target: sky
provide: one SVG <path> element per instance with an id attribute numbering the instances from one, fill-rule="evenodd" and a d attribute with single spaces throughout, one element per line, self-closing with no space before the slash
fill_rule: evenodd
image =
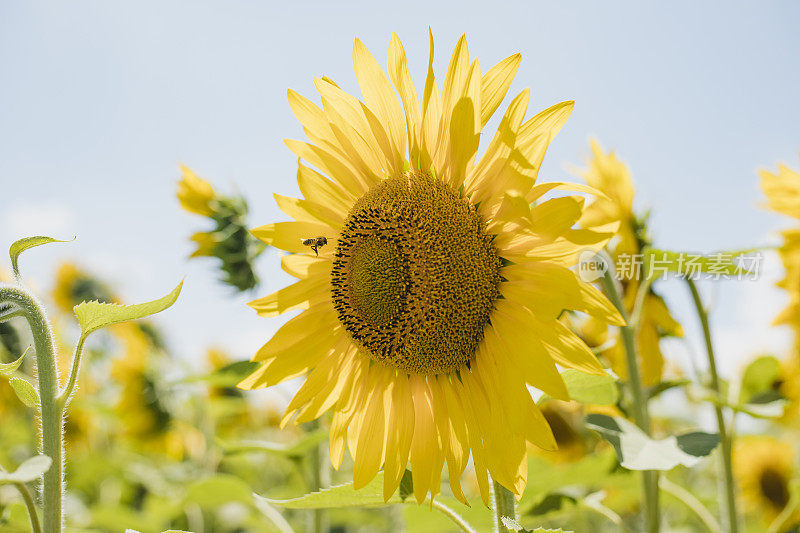
<path id="1" fill-rule="evenodd" d="M 564 100 L 576 100 L 574 114 L 549 149 L 539 178 L 576 180 L 571 168 L 584 166 L 592 137 L 629 164 L 636 184 L 638 210 L 652 209 L 651 231 L 659 248 L 705 252 L 778 243 L 776 232 L 792 222 L 762 209 L 757 170 L 782 162 L 800 168 L 800 64 L 800 3 L 792 1 L 659 2 L 579 1 L 562 2 L 300 1 L 280 4 L 263 0 L 110 2 L 106 0 L 0 2 L 0 249 L 23 236 L 42 234 L 77 240 L 31 251 L 22 260 L 24 274 L 40 291 L 49 291 L 57 264 L 72 259 L 111 283 L 128 303 L 156 298 L 186 278 L 180 302 L 159 318 L 176 353 L 200 366 L 206 346 L 223 346 L 237 358 L 249 358 L 284 320 L 259 318 L 244 303 L 289 283 L 274 252 L 265 253 L 256 265 L 264 283 L 253 294 L 237 295 L 218 283 L 213 260 L 188 260 L 191 233 L 205 229 L 204 221 L 181 210 L 174 196 L 179 164 L 185 164 L 223 191 L 241 193 L 249 200 L 251 226 L 282 220 L 272 193 L 297 196 L 296 161 L 281 139 L 304 137 L 286 102 L 287 87 L 313 98 L 312 76 L 327 75 L 352 92 L 357 89 L 351 58 L 353 39 L 359 37 L 383 65 L 392 30 L 403 40 L 417 86 L 424 82 L 430 25 L 437 43 L 435 67 L 440 81 L 456 39 L 466 32 L 471 56 L 478 56 L 484 69 L 518 51 L 524 56 L 511 93 L 531 86 L 530 114 Z M 768 326 L 786 300 L 772 285 L 782 274 L 776 255 L 768 253 L 760 281 L 727 281 L 701 284 L 713 304 L 712 323 L 722 371 L 729 375 L 751 357 L 765 351 L 786 352 L 790 338 L 788 332 Z M 687 341 L 666 343 L 669 359 L 684 367 L 703 350 L 685 286 L 675 280 L 658 284 L 686 329 Z"/>

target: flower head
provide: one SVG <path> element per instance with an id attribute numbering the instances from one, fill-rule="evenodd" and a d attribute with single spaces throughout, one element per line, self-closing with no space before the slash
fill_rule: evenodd
<path id="1" fill-rule="evenodd" d="M 246 201 L 240 196 L 231 197 L 218 195 L 208 182 L 198 177 L 188 167 L 182 166 L 182 178 L 179 182 L 177 196 L 183 208 L 190 212 L 207 217 L 215 224 L 211 231 L 197 232 L 190 238 L 196 245 L 196 249 L 189 257 L 215 257 L 221 261 L 221 269 L 224 273 L 223 282 L 235 287 L 242 292 L 253 288 L 259 283 L 252 264 L 256 257 L 264 250 L 264 246 L 247 231 L 246 221 L 248 209 Z"/>
<path id="2" fill-rule="evenodd" d="M 602 192 L 606 196 L 598 196 L 584 211 L 580 222 L 585 225 L 599 225 L 619 221 L 618 231 L 609 247 L 624 289 L 624 303 L 629 312 L 633 309 L 640 281 L 643 275 L 640 258 L 644 248 L 650 245 L 645 218 L 637 217 L 633 209 L 634 189 L 632 177 L 626 165 L 618 159 L 614 152 L 605 153 L 596 142 L 591 142 L 593 157 L 589 163 L 589 168 L 583 174 L 587 184 Z M 683 335 L 682 327 L 672 316 L 665 302 L 651 287 L 644 300 L 640 324 L 637 335 L 642 380 L 647 385 L 654 385 L 660 381 L 664 370 L 664 360 L 660 345 L 661 337 Z M 618 333 L 612 344 L 601 353 L 611 362 L 613 370 L 623 378 L 627 375 L 624 349 Z M 585 339 L 600 338 L 598 330 L 606 327 L 591 319 L 583 324 L 587 329 L 581 334 Z"/>
<path id="3" fill-rule="evenodd" d="M 403 46 L 394 34 L 388 52 L 388 76 L 360 41 L 354 41 L 353 60 L 363 102 L 350 95 L 328 78 L 314 79 L 323 107 L 289 90 L 289 102 L 311 142 L 285 141 L 300 160 L 297 178 L 304 199 L 275 196 L 280 208 L 296 220 L 271 224 L 252 230 L 263 242 L 291 253 L 282 257 L 282 267 L 300 281 L 249 304 L 266 318 L 297 309 L 303 311 L 287 322 L 253 358 L 263 365 L 240 385 L 244 388 L 267 387 L 304 374 L 305 382 L 287 408 L 282 423 L 311 421 L 331 409 L 330 449 L 333 466 L 340 467 L 347 447 L 354 459 L 354 486 L 363 487 L 383 468 L 384 498 L 394 494 L 410 461 L 417 502 L 440 493 L 440 476 L 446 462 L 453 494 L 465 502 L 460 480 L 471 455 L 484 502 L 489 500 L 488 474 L 520 497 L 527 479 L 527 443 L 554 450 L 556 443 L 547 421 L 527 390 L 529 384 L 560 400 L 569 397 L 556 365 L 604 375 L 604 369 L 584 343 L 558 320 L 564 309 L 575 309 L 615 324 L 623 323 L 616 309 L 595 289 L 579 280 L 571 269 L 582 250 L 602 248 L 618 224 L 575 228 L 583 210 L 583 198 L 572 196 L 543 200 L 544 194 L 565 184 L 535 182 L 546 148 L 571 113 L 573 102 L 557 104 L 525 120 L 530 92 L 526 89 L 512 99 L 484 153 L 478 157 L 479 134 L 506 95 L 521 58 L 514 54 L 483 74 L 477 60 L 470 59 L 465 38 L 459 39 L 440 90 L 433 72 L 433 39 L 424 89 L 419 94 L 411 80 Z"/>
<path id="4" fill-rule="evenodd" d="M 789 304 L 775 319 L 775 324 L 785 324 L 791 326 L 795 333 L 795 341 L 796 347 L 800 347 L 800 227 L 794 227 L 781 232 L 783 243 L 778 252 L 785 269 L 785 277 L 776 284 L 788 293 L 790 300 Z M 777 174 L 763 169 L 760 173 L 762 189 L 767 198 L 767 205 L 768 209 L 800 220 L 800 173 L 794 171 L 784 165 L 779 165 Z"/>
<path id="5" fill-rule="evenodd" d="M 203 179 L 198 177 L 195 173 L 185 166 L 181 166 L 182 178 L 178 183 L 178 189 L 177 196 L 183 208 L 190 212 L 204 216 L 212 216 L 214 212 L 212 204 L 215 198 L 215 191 L 209 182 Z"/>
<path id="6" fill-rule="evenodd" d="M 794 473 L 794 451 L 789 444 L 770 437 L 758 436 L 760 437 L 745 437 L 738 440 L 733 453 L 734 471 L 743 499 L 753 512 L 760 515 L 768 525 L 782 512 L 791 499 L 790 482 Z M 800 516 L 797 512 L 783 524 L 787 527 L 797 523 Z"/>

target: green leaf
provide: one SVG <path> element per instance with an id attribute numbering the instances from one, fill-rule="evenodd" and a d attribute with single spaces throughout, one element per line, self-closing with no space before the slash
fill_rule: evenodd
<path id="1" fill-rule="evenodd" d="M 217 442 L 226 454 L 257 452 L 264 452 L 284 456 L 291 458 L 298 458 L 306 455 L 316 446 L 327 439 L 328 435 L 327 431 L 321 430 L 317 430 L 309 433 L 295 443 L 290 445 L 264 441 L 245 441 L 234 444 L 226 444 Z"/>
<path id="2" fill-rule="evenodd" d="M 679 465 L 690 467 L 695 465 L 703 457 L 709 454 L 719 444 L 719 435 L 700 432 L 693 432 L 657 440 L 649 437 L 631 422 L 623 418 L 596 414 L 591 414 L 586 417 L 587 426 L 601 434 L 614 447 L 621 466 L 631 470 L 654 470 L 667 471 Z"/>
<path id="3" fill-rule="evenodd" d="M 591 375 L 572 369 L 566 369 L 560 374 L 565 383 L 571 399 L 578 402 L 588 404 L 608 405 L 615 404 L 618 400 L 618 389 L 614 378 L 608 375 L 604 376 Z"/>
<path id="4" fill-rule="evenodd" d="M 14 242 L 11 246 L 9 251 L 13 270 L 15 277 L 19 278 L 20 275 L 18 265 L 18 259 L 20 254 L 27 249 L 46 244 L 58 242 L 61 243 L 69 241 L 60 240 L 45 236 L 34 236 L 21 239 Z"/>
<path id="5" fill-rule="evenodd" d="M 380 472 L 373 480 L 364 487 L 354 491 L 352 482 L 313 492 L 297 498 L 282 500 L 277 500 L 256 496 L 271 504 L 290 509 L 313 509 L 359 507 L 372 507 L 403 502 L 400 496 L 397 492 L 386 502 L 383 497 L 383 472 Z"/>
<path id="6" fill-rule="evenodd" d="M 648 399 L 652 399 L 673 388 L 679 388 L 691 384 L 691 380 L 685 379 L 679 379 L 677 380 L 671 380 L 663 381 L 652 387 L 649 387 L 646 392 Z"/>
<path id="7" fill-rule="evenodd" d="M 186 503 L 192 503 L 205 508 L 211 508 L 233 502 L 237 502 L 250 504 L 252 500 L 252 492 L 250 488 L 244 481 L 237 477 L 225 474 L 217 474 L 219 475 L 202 480 L 193 483 L 188 487 L 185 499 Z"/>
<path id="8" fill-rule="evenodd" d="M 10 363 L 0 363 L 0 375 L 9 376 L 13 374 L 21 365 L 31 346 L 28 346 L 23 354 L 16 360 Z"/>
<path id="9" fill-rule="evenodd" d="M 37 455 L 25 461 L 13 472 L 8 473 L 0 471 L 0 485 L 12 483 L 26 483 L 34 481 L 41 477 L 50 467 L 52 462 L 50 457 L 43 455 Z"/>
<path id="10" fill-rule="evenodd" d="M 740 389 L 739 402 L 742 404 L 753 403 L 769 403 L 764 401 L 766 394 L 771 393 L 773 394 L 777 392 L 773 386 L 781 376 L 781 369 L 780 362 L 775 357 L 769 356 L 761 356 L 752 361 L 745 369 L 742 375 Z M 771 400 L 780 399 L 773 396 Z"/>
<path id="11" fill-rule="evenodd" d="M 245 378 L 251 374 L 260 367 L 261 363 L 252 361 L 238 361 L 225 366 L 207 374 L 195 376 L 190 376 L 182 381 L 188 383 L 204 382 L 215 387 L 235 387 Z"/>
<path id="12" fill-rule="evenodd" d="M 413 481 L 412 474 L 410 470 L 406 469 L 401 479 L 399 487 L 399 495 L 401 500 L 404 501 L 413 494 Z"/>
<path id="13" fill-rule="evenodd" d="M 84 337 L 97 330 L 120 323 L 143 318 L 160 312 L 168 308 L 175 303 L 181 290 L 183 281 L 171 293 L 159 299 L 146 303 L 127 305 L 102 303 L 95 301 L 82 303 L 75 306 L 73 310 L 81 328 L 81 333 Z"/>
<path id="14" fill-rule="evenodd" d="M 23 377 L 13 376 L 8 379 L 9 383 L 14 390 L 17 396 L 23 403 L 29 407 L 36 407 L 40 404 L 40 399 L 37 391 L 33 385 Z"/>

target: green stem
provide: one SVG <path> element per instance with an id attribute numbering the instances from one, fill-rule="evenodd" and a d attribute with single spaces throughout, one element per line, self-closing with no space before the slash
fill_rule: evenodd
<path id="1" fill-rule="evenodd" d="M 44 310 L 36 298 L 20 285 L 0 284 L 0 303 L 13 303 L 23 311 L 32 331 L 37 362 L 38 385 L 40 398 L 41 436 L 40 446 L 43 454 L 51 458 L 52 464 L 43 477 L 42 492 L 43 514 L 43 533 L 61 533 L 63 524 L 62 502 L 64 474 L 64 460 L 62 427 L 63 421 L 63 409 L 58 399 L 58 375 L 55 358 L 56 351 L 52 330 Z"/>
<path id="2" fill-rule="evenodd" d="M 311 472 L 310 488 L 313 493 L 323 488 L 323 483 L 328 483 L 329 481 L 322 478 L 327 477 L 323 471 L 327 466 L 323 458 L 323 450 L 321 445 L 314 445 L 309 453 L 309 464 Z M 310 531 L 313 533 L 321 533 L 327 530 L 326 520 L 327 518 L 325 510 L 321 509 L 314 509 L 310 517 Z M 314 420 L 308 424 L 309 432 L 319 431 L 319 420 Z"/>
<path id="3" fill-rule="evenodd" d="M 497 533 L 508 531 L 508 528 L 502 523 L 502 516 L 516 521 L 516 503 L 515 496 L 507 489 L 493 479 L 492 484 L 492 491 L 495 515 L 495 530 Z"/>
<path id="4" fill-rule="evenodd" d="M 22 496 L 28 512 L 32 530 L 33 533 L 40 533 L 42 531 L 37 508 L 32 495 L 27 486 L 23 483 L 14 483 L 15 486 Z"/>
<path id="5" fill-rule="evenodd" d="M 449 518 L 459 529 L 465 533 L 477 533 L 477 531 L 462 517 L 454 510 L 448 506 L 436 500 L 431 501 L 431 506 Z"/>
<path id="6" fill-rule="evenodd" d="M 693 511 L 711 533 L 719 533 L 721 529 L 715 518 L 703 504 L 692 494 L 678 484 L 674 483 L 664 476 L 659 479 L 659 487 L 666 493 L 671 495 L 685 504 L 689 509 Z"/>
<path id="7" fill-rule="evenodd" d="M 71 398 L 74 391 L 80 369 L 80 365 L 83 347 L 85 342 L 85 336 L 81 335 L 76 347 L 68 382 L 65 388 L 60 394 L 58 398 L 60 405 L 64 408 Z"/>
<path id="8" fill-rule="evenodd" d="M 726 422 L 722 406 L 715 403 L 714 408 L 721 441 L 721 449 L 725 488 L 725 498 L 728 530 L 732 533 L 737 533 L 739 528 L 736 508 L 735 491 L 732 464 L 732 433 L 726 430 Z M 717 371 L 715 356 L 710 330 L 707 311 L 703 304 L 702 299 L 695 283 L 691 278 L 686 277 L 686 281 L 689 287 L 702 327 L 708 360 L 710 376 L 710 387 L 718 397 L 722 397 L 720 382 Z"/>
<path id="9" fill-rule="evenodd" d="M 620 290 L 614 276 L 615 270 L 611 261 L 607 259 L 609 266 L 602 279 L 606 294 L 625 320 L 626 325 L 620 327 L 620 333 L 625 351 L 628 379 L 632 397 L 631 407 L 635 423 L 648 437 L 651 433 L 649 415 L 647 407 L 647 400 L 644 394 L 638 363 L 635 334 L 638 324 L 632 322 L 623 302 Z M 650 533 L 657 533 L 660 527 L 658 481 L 658 471 L 642 471 L 645 509 L 646 530 Z M 644 297 L 649 285 L 648 281 L 642 281 L 638 291 L 634 311 L 637 321 L 641 313 L 641 308 Z"/>

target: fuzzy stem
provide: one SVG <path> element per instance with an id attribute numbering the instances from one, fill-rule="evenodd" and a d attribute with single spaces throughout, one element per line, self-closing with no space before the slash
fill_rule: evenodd
<path id="1" fill-rule="evenodd" d="M 453 509 L 437 500 L 431 500 L 431 506 L 449 518 L 459 529 L 465 533 L 477 533 L 477 531 L 462 517 Z"/>
<path id="2" fill-rule="evenodd" d="M 624 347 L 628 376 L 628 382 L 632 396 L 632 409 L 635 423 L 649 437 L 651 433 L 647 401 L 644 394 L 638 363 L 635 332 L 639 324 L 632 322 L 623 302 L 620 290 L 614 276 L 615 268 L 608 268 L 602 279 L 606 293 L 625 321 L 627 325 L 619 327 Z M 660 528 L 659 508 L 658 471 L 642 471 L 646 529 L 650 533 L 657 533 Z M 637 304 L 634 309 L 634 313 L 637 323 L 641 313 L 641 305 L 645 292 L 649 290 L 649 285 L 648 281 L 642 281 L 639 287 L 636 300 Z M 613 267 L 613 261 L 607 263 Z"/>
<path id="3" fill-rule="evenodd" d="M 492 485 L 493 505 L 495 513 L 495 531 L 499 533 L 509 530 L 502 522 L 502 517 L 506 517 L 512 520 L 516 520 L 516 503 L 515 496 L 507 489 L 496 481 L 492 480 Z"/>
<path id="4" fill-rule="evenodd" d="M 63 409 L 70 400 L 74 390 L 80 369 L 80 365 L 83 347 L 85 342 L 85 336 L 81 335 L 76 347 L 68 382 L 68 383 L 64 389 L 60 394 L 58 398 L 59 402 Z"/>
<path id="5" fill-rule="evenodd" d="M 726 423 L 722 405 L 715 403 L 714 407 L 721 444 L 720 442 L 725 486 L 725 498 L 728 530 L 732 533 L 737 533 L 739 529 L 736 507 L 735 490 L 732 467 L 732 427 L 730 432 L 726 430 Z M 686 281 L 689 287 L 702 327 L 708 360 L 710 376 L 710 386 L 717 397 L 722 398 L 720 383 L 718 375 L 708 319 L 708 314 L 696 285 L 691 278 L 686 277 Z"/>
<path id="6" fill-rule="evenodd" d="M 43 476 L 42 492 L 43 514 L 43 533 L 58 533 L 62 532 L 63 518 L 62 505 L 64 474 L 64 459 L 62 427 L 63 423 L 63 409 L 57 398 L 59 381 L 55 358 L 56 352 L 52 330 L 46 315 L 38 300 L 21 285 L 0 284 L 0 303 L 13 303 L 22 310 L 31 328 L 36 355 L 39 393 L 40 398 L 41 438 L 40 447 L 43 454 L 51 458 L 52 464 Z"/>

